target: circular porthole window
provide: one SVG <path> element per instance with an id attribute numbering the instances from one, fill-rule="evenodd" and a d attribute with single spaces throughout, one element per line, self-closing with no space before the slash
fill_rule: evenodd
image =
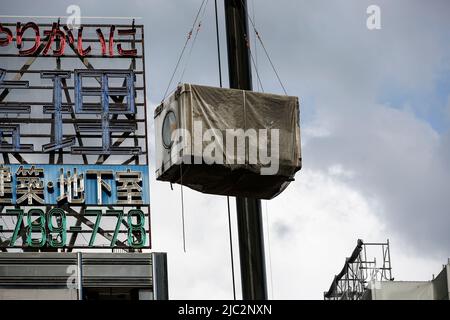
<path id="1" fill-rule="evenodd" d="M 162 131 L 162 136 L 163 144 L 165 148 L 170 149 L 173 143 L 172 138 L 172 134 L 177 128 L 176 117 L 174 112 L 173 111 L 169 111 L 166 115 L 163 122 Z"/>

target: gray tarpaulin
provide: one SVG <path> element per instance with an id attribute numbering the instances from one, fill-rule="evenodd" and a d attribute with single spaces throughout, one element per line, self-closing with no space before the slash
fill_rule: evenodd
<path id="1" fill-rule="evenodd" d="M 203 134 L 209 129 L 217 129 L 213 135 L 213 141 L 223 142 L 215 144 L 216 150 L 224 160 L 224 164 L 202 165 L 183 165 L 183 175 L 182 184 L 202 192 L 207 193 L 269 199 L 279 194 L 287 186 L 301 166 L 300 132 L 299 123 L 299 105 L 297 97 L 268 94 L 239 90 L 218 88 L 188 84 L 180 85 L 179 90 L 175 93 L 178 97 L 180 113 L 186 116 L 186 129 L 194 132 L 193 123 L 201 123 Z M 235 136 L 239 129 L 249 134 L 257 133 L 253 138 L 246 138 L 245 153 L 238 153 L 238 140 Z M 269 159 L 273 163 L 277 162 L 278 169 L 271 175 L 262 175 L 262 169 L 270 167 Z M 271 153 L 271 140 L 274 130 L 278 130 L 279 134 L 279 147 L 274 145 L 275 154 Z M 207 146 L 211 144 L 211 140 L 202 142 L 201 150 L 193 148 L 192 157 L 200 157 Z M 182 183 L 178 172 L 160 180 Z M 192 133 L 192 146 L 196 143 L 196 137 Z M 267 141 L 263 140 L 267 131 Z M 205 162 L 211 160 L 204 157 Z M 175 172 L 180 169 L 174 168 Z"/>

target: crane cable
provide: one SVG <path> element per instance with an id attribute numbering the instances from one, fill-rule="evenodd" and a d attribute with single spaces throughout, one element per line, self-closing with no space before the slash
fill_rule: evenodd
<path id="1" fill-rule="evenodd" d="M 273 280 L 272 257 L 271 252 L 270 229 L 269 214 L 268 205 L 268 201 L 265 201 L 265 215 L 267 234 L 268 256 L 269 263 L 269 267 L 270 287 L 271 299 L 274 299 L 273 288 Z M 255 70 L 258 77 L 258 83 L 263 93 L 264 89 L 261 82 L 259 75 L 258 69 L 258 65 L 257 44 L 256 38 L 255 36 L 254 53 L 254 58 L 249 45 L 251 40 L 248 40 L 248 44 L 250 53 Z M 254 0 L 252 0 L 252 14 L 253 18 L 252 23 L 256 31 L 256 15 L 255 4 Z"/>
<path id="2" fill-rule="evenodd" d="M 271 252 L 270 229 L 269 214 L 268 205 L 268 201 L 265 201 L 265 209 L 266 223 L 267 231 L 268 253 L 269 267 L 270 273 L 269 271 L 270 281 L 270 289 L 271 297 L 272 301 L 274 299 L 274 295 L 273 290 L 274 292 L 273 279 L 272 256 Z M 255 42 L 254 46 L 255 48 L 255 63 L 255 70 L 258 76 L 258 62 L 257 45 L 257 41 L 256 36 L 254 40 Z M 256 17 L 255 2 L 256 1 L 252 0 L 252 6 L 253 24 L 256 30 Z M 264 92 L 261 81 L 259 81 L 259 83 L 261 87 L 262 92 Z"/>
<path id="3" fill-rule="evenodd" d="M 179 56 L 173 72 L 163 97 L 162 102 L 166 99 L 171 85 L 181 62 L 190 40 L 191 40 L 195 28 L 200 18 L 192 44 L 184 67 L 179 81 L 181 82 L 187 69 L 188 63 L 194 47 L 197 38 L 202 25 L 202 20 L 205 14 L 207 4 L 210 0 L 203 0 L 199 8 L 191 29 L 188 34 L 184 45 Z M 256 27 L 254 20 L 250 16 L 242 0 L 241 0 L 246 16 L 251 23 L 256 36 L 255 41 L 258 39 L 283 91 L 287 95 L 286 89 L 272 60 Z M 232 234 L 230 205 L 229 197 L 227 197 L 228 217 L 229 233 L 232 273 L 233 291 L 234 301 L 236 298 L 234 260 Z M 222 77 L 222 71 L 220 51 L 220 45 L 219 28 L 217 4 L 217 0 L 215 0 L 216 35 L 217 39 L 218 66 L 220 87 L 223 88 Z M 181 182 L 182 219 L 183 229 L 183 247 L 185 253 L 186 251 L 185 219 L 184 212 L 184 200 L 182 180 L 182 168 L 180 164 Z M 260 76 L 256 59 L 251 52 L 250 40 L 246 34 L 246 40 L 249 50 L 253 66 L 257 75 L 258 84 L 264 93 L 264 90 Z M 272 267 L 270 266 L 271 272 L 272 294 L 273 295 Z M 268 239 L 269 243 L 269 259 L 271 265 L 270 248 L 270 239 Z M 266 207 L 266 213 L 267 225 L 268 223 L 268 218 L 267 205 Z"/>
<path id="4" fill-rule="evenodd" d="M 186 252 L 186 237 L 185 218 L 184 201 L 183 182 L 183 173 L 182 162 L 181 160 L 180 167 L 180 185 L 181 205 L 182 221 L 182 225 L 183 245 L 183 250 L 185 254 Z"/>
<path id="5" fill-rule="evenodd" d="M 172 76 L 168 87 L 165 94 L 166 95 L 180 63 L 185 50 L 187 47 L 189 41 L 192 37 L 193 31 L 199 20 L 198 25 L 187 57 L 185 63 L 183 70 L 180 77 L 179 84 L 181 82 L 187 69 L 188 65 L 194 46 L 202 25 L 202 21 L 205 14 L 206 8 L 209 0 L 203 0 L 200 7 L 193 24 L 192 28 L 188 34 L 188 37 L 179 59 L 176 67 Z M 181 161 L 180 166 L 180 189 L 181 203 L 182 223 L 183 245 L 183 250 L 185 254 L 187 252 L 186 245 L 186 233 L 185 212 L 184 201 L 183 178 L 183 161 Z"/>
<path id="6" fill-rule="evenodd" d="M 184 67 L 180 77 L 179 83 L 181 83 L 186 71 L 187 70 L 191 55 L 192 55 L 193 49 L 195 45 L 198 35 L 201 29 L 206 10 L 209 0 L 206 0 L 206 2 L 204 6 L 203 5 L 203 10 L 197 27 L 196 32 L 191 45 L 188 55 L 186 59 Z"/>
<path id="7" fill-rule="evenodd" d="M 258 55 L 257 40 L 255 36 L 254 38 L 254 45 L 255 67 L 255 71 L 258 70 Z M 253 20 L 255 23 L 256 25 L 256 15 L 255 4 L 254 0 L 252 0 L 252 12 Z M 262 87 L 261 82 L 258 82 L 258 91 L 261 90 L 264 92 L 264 90 Z"/>
<path id="8" fill-rule="evenodd" d="M 232 236 L 231 214 L 230 203 L 230 198 L 231 197 L 227 196 L 227 203 L 228 223 L 229 239 L 230 251 L 231 265 L 232 281 L 233 295 L 233 299 L 236 300 L 236 292 L 235 277 L 234 258 L 234 254 Z M 221 52 L 220 47 L 219 23 L 218 14 L 217 0 L 215 0 L 215 11 L 216 33 L 217 49 L 218 63 L 219 83 L 221 88 L 223 87 L 222 74 Z"/>
<path id="9" fill-rule="evenodd" d="M 203 0 L 198 10 L 191 28 L 187 35 L 187 37 L 183 47 L 181 51 L 165 92 L 161 102 L 163 103 L 166 98 L 168 94 L 174 78 L 179 67 L 187 47 L 192 37 L 194 30 L 195 26 L 196 26 L 203 8 L 203 15 L 204 11 L 205 4 L 210 0 Z M 180 166 L 180 182 L 181 210 L 182 228 L 183 250 L 186 254 L 186 239 L 185 216 L 184 200 L 183 183 L 183 175 L 182 160 Z M 198 33 L 200 29 L 201 23 L 200 23 L 196 33 L 195 38 L 196 38 Z M 192 46 L 191 49 L 192 52 Z M 171 186 L 172 189 L 172 183 Z"/>
<path id="10" fill-rule="evenodd" d="M 187 69 L 188 65 L 194 46 L 202 25 L 203 17 L 204 17 L 209 0 L 203 0 L 195 19 L 191 30 L 188 34 L 188 38 L 173 74 L 170 82 L 165 94 L 165 97 L 168 91 L 175 74 L 188 43 L 192 36 L 193 31 L 199 19 L 200 18 L 193 41 L 191 46 L 187 57 L 185 63 L 183 70 L 181 74 L 179 84 L 181 82 Z M 187 251 L 186 246 L 186 234 L 185 211 L 184 200 L 183 177 L 183 161 L 181 161 L 180 166 L 180 186 L 181 208 L 182 227 L 183 249 L 184 253 L 188 252 Z"/>
<path id="11" fill-rule="evenodd" d="M 244 4 L 243 0 L 240 0 L 245 11 L 245 13 L 252 26 L 256 36 L 259 41 L 268 60 L 276 76 L 281 87 L 285 94 L 286 95 L 287 95 L 287 91 L 283 83 L 275 66 L 268 52 L 260 34 L 257 29 L 255 24 L 253 20 L 250 16 Z"/>
<path id="12" fill-rule="evenodd" d="M 255 59 L 254 57 L 251 48 L 250 44 L 250 40 L 246 35 L 246 44 L 250 54 L 251 60 L 252 63 L 256 73 L 258 82 L 258 88 L 259 90 L 259 87 L 264 94 L 264 90 L 260 76 L 256 59 L 256 46 L 255 49 Z"/>
<path id="13" fill-rule="evenodd" d="M 190 41 L 201 12 L 204 5 L 207 0 L 203 0 L 200 6 L 196 16 L 193 23 L 192 27 L 188 33 L 187 38 L 179 56 L 175 67 L 164 94 L 162 101 L 163 103 L 166 98 L 168 94 L 171 85 L 177 71 L 182 59 L 189 42 Z"/>
<path id="14" fill-rule="evenodd" d="M 270 286 L 271 298 L 273 301 L 274 297 L 273 290 L 274 292 L 273 283 L 273 274 L 272 261 L 271 250 L 270 231 L 269 215 L 268 208 L 268 201 L 265 201 L 265 210 L 266 218 L 267 234 L 268 250 L 269 262 L 269 266 L 270 274 L 269 272 L 270 280 Z"/>

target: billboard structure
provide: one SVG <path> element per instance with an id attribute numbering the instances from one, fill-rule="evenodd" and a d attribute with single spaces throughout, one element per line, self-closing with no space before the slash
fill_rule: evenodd
<path id="1" fill-rule="evenodd" d="M 370 286 L 376 283 L 383 282 L 387 283 L 393 281 L 390 251 L 390 244 L 388 239 L 385 243 L 367 243 L 358 238 L 357 245 L 350 257 L 346 258 L 344 266 L 340 273 L 335 276 L 328 291 L 324 293 L 324 300 L 366 300 L 370 291 Z"/>
<path id="2" fill-rule="evenodd" d="M 123 249 L 128 252 L 151 248 L 145 79 L 144 28 L 134 23 L 121 25 L 87 24 L 73 30 L 59 23 L 39 24 L 34 22 L 0 23 L 0 251 L 58 251 L 69 252 L 75 249 Z"/>

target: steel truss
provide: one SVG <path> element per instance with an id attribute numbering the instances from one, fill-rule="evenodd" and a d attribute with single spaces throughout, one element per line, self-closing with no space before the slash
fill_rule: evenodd
<path id="1" fill-rule="evenodd" d="M 324 293 L 324 300 L 361 300 L 366 292 L 369 288 L 369 284 L 378 281 L 393 281 L 390 255 L 389 240 L 385 243 L 365 243 L 359 239 L 356 247 L 349 258 L 347 258 L 343 268 L 339 274 L 335 276 L 331 285 L 328 291 Z M 377 256 L 380 256 L 382 261 L 377 263 Z M 374 256 L 368 258 L 368 253 L 374 253 Z"/>

